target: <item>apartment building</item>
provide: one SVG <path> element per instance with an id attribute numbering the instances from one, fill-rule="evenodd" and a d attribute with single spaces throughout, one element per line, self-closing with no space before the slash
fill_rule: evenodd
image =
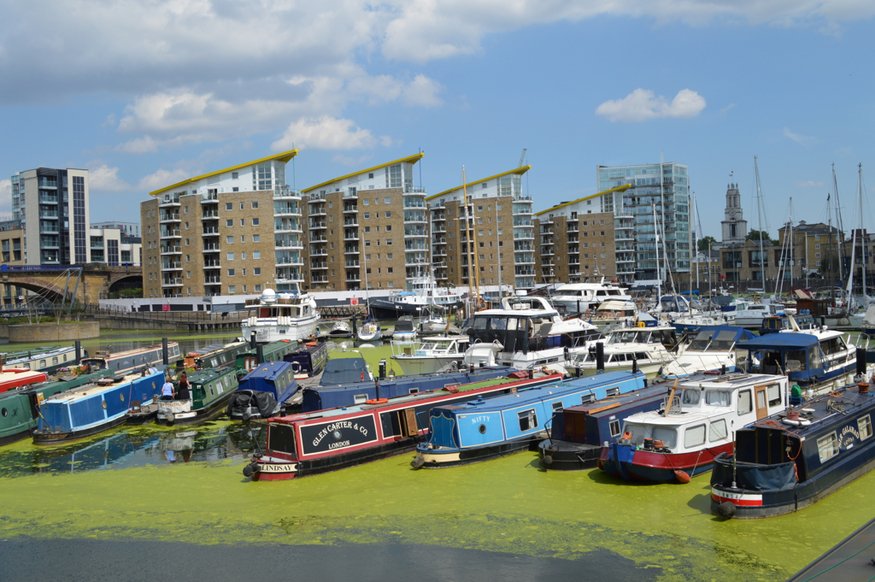
<path id="1" fill-rule="evenodd" d="M 425 189 L 414 185 L 414 170 L 423 153 L 417 154 L 338 177 L 305 189 L 308 254 L 307 283 L 313 290 L 408 289 L 414 278 L 426 275 L 429 265 L 428 222 L 426 212 Z"/>
<path id="2" fill-rule="evenodd" d="M 431 250 L 436 280 L 442 284 L 472 286 L 476 283 L 480 287 L 500 285 L 516 288 L 533 288 L 536 278 L 535 237 L 531 197 L 523 194 L 522 177 L 532 166 L 526 165 L 492 176 L 458 186 L 427 198 L 431 230 Z M 480 275 L 471 279 L 471 272 L 476 272 Z"/>
<path id="3" fill-rule="evenodd" d="M 615 231 L 615 216 L 611 213 L 598 212 L 598 198 L 604 192 L 569 202 L 563 202 L 551 208 L 535 213 L 535 226 L 538 238 L 538 251 L 536 261 L 537 282 L 547 284 L 579 282 L 591 277 L 603 276 L 610 280 L 615 279 L 618 267 L 616 247 L 619 243 L 631 249 L 632 240 L 618 240 Z"/>
<path id="4" fill-rule="evenodd" d="M 690 233 L 690 192 L 687 165 L 667 162 L 654 164 L 609 167 L 597 166 L 598 190 L 609 193 L 599 196 L 600 211 L 612 213 L 615 218 L 615 232 L 618 237 L 618 248 L 623 247 L 628 235 L 632 236 L 632 261 L 618 262 L 617 278 L 621 283 L 630 284 L 636 280 L 667 279 L 666 268 L 678 273 L 689 273 L 691 256 Z M 625 251 L 620 258 L 627 258 Z"/>
<path id="5" fill-rule="evenodd" d="M 286 164 L 299 152 L 292 150 L 185 180 L 150 193 L 151 199 L 141 204 L 144 297 L 176 297 L 226 295 L 260 293 L 266 286 L 281 291 L 292 290 L 304 281 L 303 220 L 300 194 L 286 186 Z"/>

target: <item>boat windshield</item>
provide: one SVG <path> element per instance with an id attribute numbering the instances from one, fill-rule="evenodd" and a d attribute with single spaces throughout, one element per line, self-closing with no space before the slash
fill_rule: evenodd
<path id="1" fill-rule="evenodd" d="M 267 447 L 269 452 L 274 452 L 283 453 L 294 456 L 296 452 L 295 443 L 295 435 L 294 426 L 283 424 L 269 424 Z"/>
<path id="2" fill-rule="evenodd" d="M 653 343 L 652 332 L 648 331 L 628 330 L 611 333 L 607 341 L 608 344 L 627 343 Z"/>
<path id="3" fill-rule="evenodd" d="M 664 427 L 632 422 L 627 421 L 624 425 L 624 432 L 631 433 L 631 443 L 638 445 L 643 445 L 645 437 L 663 441 L 665 447 L 670 448 L 675 448 L 677 441 L 677 433 L 675 427 Z"/>

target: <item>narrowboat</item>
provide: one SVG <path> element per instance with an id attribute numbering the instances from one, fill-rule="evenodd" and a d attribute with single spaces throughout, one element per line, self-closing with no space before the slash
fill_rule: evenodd
<path id="1" fill-rule="evenodd" d="M 241 380 L 237 389 L 230 398 L 227 410 L 231 420 L 237 420 L 248 421 L 252 419 L 267 418 L 280 414 L 282 410 L 291 404 L 291 400 L 299 388 L 298 384 L 295 378 L 292 363 L 281 361 L 269 361 L 259 365 Z"/>
<path id="2" fill-rule="evenodd" d="M 45 399 L 39 409 L 39 419 L 37 427 L 33 432 L 33 443 L 38 444 L 51 444 L 69 441 L 97 434 L 126 422 L 128 412 L 133 401 L 146 402 L 160 395 L 165 376 L 163 371 L 155 371 L 119 376 L 112 376 Z"/>
<path id="3" fill-rule="evenodd" d="M 31 431 L 36 428 L 40 403 L 47 398 L 97 380 L 112 374 L 110 370 L 102 370 L 92 374 L 83 374 L 76 376 L 68 376 L 60 379 L 50 380 L 0 394 L 0 445 L 8 444 L 30 436 Z"/>
<path id="4" fill-rule="evenodd" d="M 791 382 L 806 391 L 810 389 L 814 393 L 824 393 L 853 384 L 857 361 L 855 346 L 847 344 L 843 333 L 824 327 L 800 331 L 797 326 L 791 331 L 783 331 L 739 342 L 737 348 L 736 365 L 738 369 L 755 374 L 785 374 Z"/>
<path id="5" fill-rule="evenodd" d="M 164 425 L 183 424 L 200 422 L 213 418 L 223 412 L 238 386 L 237 373 L 232 367 L 206 369 L 191 374 L 188 378 L 191 399 L 167 401 L 159 400 L 157 404 L 157 422 Z"/>
<path id="6" fill-rule="evenodd" d="M 254 334 L 256 342 L 267 343 L 283 340 L 301 341 L 311 337 L 315 337 L 317 324 L 320 318 L 315 299 L 312 294 L 301 291 L 297 283 L 289 283 L 297 288 L 293 291 L 278 293 L 272 289 L 265 289 L 258 298 L 246 301 L 247 316 L 241 323 L 243 338 L 248 341 Z"/>
<path id="7" fill-rule="evenodd" d="M 328 360 L 328 348 L 327 344 L 315 342 L 309 342 L 290 353 L 283 356 L 283 361 L 292 362 L 294 373 L 297 378 L 303 378 L 312 377 L 319 374 L 325 367 Z"/>
<path id="8" fill-rule="evenodd" d="M 196 352 L 191 352 L 186 355 L 184 359 L 184 367 L 189 368 L 201 369 L 208 368 L 218 368 L 227 366 L 236 363 L 237 356 L 249 350 L 251 345 L 247 342 L 240 341 L 227 344 L 216 344 L 203 347 Z"/>
<path id="9" fill-rule="evenodd" d="M 164 348 L 160 344 L 147 347 L 133 349 L 113 353 L 107 350 L 96 351 L 93 356 L 83 357 L 80 362 L 83 366 L 87 365 L 93 370 L 108 369 L 120 375 L 125 374 L 150 366 L 161 364 L 164 360 Z M 172 363 L 178 361 L 181 357 L 179 343 L 170 340 L 167 344 L 167 362 Z"/>
<path id="10" fill-rule="evenodd" d="M 875 409 L 875 396 L 869 393 L 869 383 L 861 383 L 854 387 L 818 396 L 797 407 L 759 421 L 736 432 L 735 453 L 724 453 L 716 458 L 711 478 L 711 511 L 716 515 L 746 519 L 770 517 L 794 512 L 805 508 L 872 470 L 875 465 L 875 441 L 872 422 Z"/>
<path id="11" fill-rule="evenodd" d="M 603 444 L 620 437 L 623 420 L 632 414 L 659 409 L 664 403 L 668 388 L 663 384 L 658 384 L 625 394 L 605 398 L 597 401 L 565 408 L 554 413 L 549 438 L 539 443 L 538 450 L 541 468 L 552 470 L 580 470 L 594 466 L 599 457 Z"/>
<path id="12" fill-rule="evenodd" d="M 429 429 L 425 417 L 433 407 L 444 404 L 459 403 L 484 395 L 505 394 L 560 381 L 561 374 L 549 374 L 518 372 L 519 377 L 494 379 L 450 388 L 445 392 L 423 392 L 390 399 L 381 399 L 350 407 L 270 419 L 268 423 L 267 449 L 264 454 L 256 455 L 243 470 L 244 476 L 251 477 L 253 481 L 284 480 L 336 470 L 400 454 L 411 451 Z"/>
<path id="13" fill-rule="evenodd" d="M 637 413 L 627 417 L 624 422 L 622 436 L 602 447 L 597 466 L 610 475 L 628 480 L 651 482 L 689 482 L 691 477 L 711 470 L 715 456 L 732 450 L 736 431 L 742 427 L 786 408 L 788 397 L 788 380 L 785 376 L 737 373 L 706 373 L 672 381 L 670 394 L 663 410 Z"/>
<path id="14" fill-rule="evenodd" d="M 337 357 L 329 359 L 324 368 L 322 374 L 318 378 L 318 382 L 320 386 L 326 386 L 353 383 L 363 381 L 373 381 L 373 375 L 369 369 L 367 363 L 359 352 L 346 352 L 344 357 Z"/>
<path id="15" fill-rule="evenodd" d="M 44 372 L 27 369 L 4 369 L 0 374 L 0 393 L 21 389 L 25 387 L 47 381 L 48 375 Z"/>
<path id="16" fill-rule="evenodd" d="M 311 412 L 324 409 L 362 404 L 368 400 L 394 397 L 442 389 L 493 378 L 506 377 L 515 371 L 512 367 L 502 367 L 466 369 L 429 374 L 360 380 L 336 384 L 308 386 L 303 389 L 302 404 L 302 412 Z"/>
<path id="17" fill-rule="evenodd" d="M 263 345 L 257 345 L 251 346 L 248 350 L 240 352 L 236 357 L 235 365 L 235 369 L 239 371 L 251 372 L 260 363 L 274 361 L 283 361 L 286 356 L 298 349 L 299 344 L 295 341 L 289 340 L 279 340 Z"/>
<path id="18" fill-rule="evenodd" d="M 3 369 L 13 368 L 18 369 L 27 369 L 35 371 L 49 372 L 53 372 L 63 367 L 73 366 L 78 364 L 76 349 L 74 346 L 59 347 L 60 346 L 53 346 L 48 348 L 38 348 L 11 358 L 6 358 L 3 364 Z"/>
<path id="19" fill-rule="evenodd" d="M 608 372 L 588 377 L 577 378 L 551 385 L 497 397 L 470 399 L 463 403 L 434 407 L 429 414 L 429 438 L 416 447 L 417 453 L 411 464 L 414 468 L 434 468 L 455 466 L 502 457 L 529 448 L 545 437 L 545 426 L 557 410 L 583 403 L 590 402 L 644 388 L 645 376 L 640 372 Z"/>
<path id="20" fill-rule="evenodd" d="M 741 341 L 755 338 L 753 333 L 741 327 L 731 326 L 701 327 L 689 343 L 682 345 L 679 352 L 672 361 L 663 366 L 659 374 L 664 378 L 671 379 L 688 376 L 692 374 L 709 370 L 719 370 L 724 368 L 728 371 L 735 371 L 736 365 L 736 346 Z"/>

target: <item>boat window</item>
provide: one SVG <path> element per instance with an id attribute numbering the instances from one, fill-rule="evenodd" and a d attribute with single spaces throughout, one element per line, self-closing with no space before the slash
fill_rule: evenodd
<path id="1" fill-rule="evenodd" d="M 419 391 L 419 389 L 417 388 L 410 388 L 409 390 L 409 394 L 417 394 Z"/>
<path id="2" fill-rule="evenodd" d="M 805 364 L 806 360 L 805 355 L 805 351 L 801 350 L 791 350 L 786 353 L 786 358 L 785 362 L 786 368 L 786 372 L 804 371 L 806 368 Z"/>
<path id="3" fill-rule="evenodd" d="M 749 350 L 740 348 L 736 348 L 736 369 L 744 371 L 751 371 L 748 369 L 749 361 Z"/>
<path id="4" fill-rule="evenodd" d="M 697 425 L 686 429 L 684 435 L 684 447 L 689 449 L 690 448 L 700 446 L 705 443 L 705 425 Z"/>
<path id="5" fill-rule="evenodd" d="M 620 427 L 621 425 L 619 419 L 614 419 L 609 422 L 609 432 L 611 437 L 616 437 L 620 435 Z"/>
<path id="6" fill-rule="evenodd" d="M 752 410 L 752 398 L 751 391 L 748 389 L 739 391 L 738 396 L 738 416 L 749 414 Z"/>
<path id="7" fill-rule="evenodd" d="M 765 403 L 766 396 L 764 391 L 757 390 L 756 394 L 757 404 L 757 410 L 761 410 L 766 408 L 766 401 Z"/>
<path id="8" fill-rule="evenodd" d="M 552 410 L 555 412 L 560 411 L 563 409 L 563 405 L 562 401 L 557 401 L 552 403 Z"/>
<path id="9" fill-rule="evenodd" d="M 473 321 L 472 327 L 475 329 L 486 329 L 487 325 L 488 319 L 487 317 L 475 317 Z"/>
<path id="10" fill-rule="evenodd" d="M 530 409 L 519 413 L 518 414 L 520 430 L 524 432 L 532 429 L 538 427 L 535 411 L 534 409 Z"/>
<path id="11" fill-rule="evenodd" d="M 643 425 L 626 422 L 622 430 L 629 433 L 631 442 L 639 445 L 643 444 L 643 440 L 647 435 L 647 427 Z"/>
<path id="12" fill-rule="evenodd" d="M 722 406 L 727 407 L 731 405 L 731 392 L 722 390 L 709 390 L 705 392 L 706 404 L 712 406 Z"/>
<path id="13" fill-rule="evenodd" d="M 507 325 L 507 318 L 493 318 L 491 322 L 491 328 L 495 330 L 505 330 Z"/>
<path id="14" fill-rule="evenodd" d="M 619 386 L 606 389 L 605 395 L 608 397 L 616 396 L 620 394 L 620 387 Z"/>
<path id="15" fill-rule="evenodd" d="M 682 403 L 684 404 L 695 405 L 699 403 L 701 394 L 698 390 L 692 389 L 684 389 L 682 397 Z"/>
<path id="16" fill-rule="evenodd" d="M 511 317 L 507 319 L 507 330 L 509 331 L 513 331 L 517 330 L 518 319 L 514 317 Z"/>
<path id="17" fill-rule="evenodd" d="M 834 432 L 818 439 L 817 440 L 820 462 L 822 463 L 837 455 L 839 451 L 838 446 L 838 441 Z"/>
<path id="18" fill-rule="evenodd" d="M 770 407 L 780 405 L 782 400 L 781 395 L 780 385 L 776 383 L 777 384 L 772 384 L 767 387 L 767 393 L 768 403 Z"/>
<path id="19" fill-rule="evenodd" d="M 674 428 L 668 427 L 653 427 L 652 434 L 653 441 L 662 440 L 665 448 L 674 449 L 677 445 L 677 432 Z"/>
<path id="20" fill-rule="evenodd" d="M 697 335 L 689 345 L 688 350 L 699 351 L 704 351 L 707 347 L 710 342 L 711 338 L 713 334 L 713 331 L 701 331 Z"/>
<path id="21" fill-rule="evenodd" d="M 717 334 L 709 349 L 720 351 L 725 351 L 730 349 L 734 343 L 736 332 L 725 330 L 717 333 Z"/>
<path id="22" fill-rule="evenodd" d="M 640 361 L 647 360 L 649 359 L 649 354 L 645 352 L 640 352 L 635 355 L 636 359 Z"/>
<path id="23" fill-rule="evenodd" d="M 276 424 L 269 425 L 267 446 L 270 451 L 291 454 L 295 454 L 295 448 L 294 427 L 286 425 Z"/>
<path id="24" fill-rule="evenodd" d="M 355 395 L 354 396 L 354 404 L 364 404 L 368 399 L 368 395 L 366 394 L 357 394 Z"/>
<path id="25" fill-rule="evenodd" d="M 858 426 L 858 431 L 860 435 L 860 439 L 864 440 L 868 438 L 872 435 L 872 428 L 869 414 L 866 416 L 862 417 L 857 420 Z"/>
<path id="26" fill-rule="evenodd" d="M 590 393 L 591 394 L 583 394 L 581 397 L 581 404 L 585 404 L 596 401 L 595 400 L 595 398 L 594 394 Z"/>
<path id="27" fill-rule="evenodd" d="M 822 353 L 820 349 L 816 346 L 812 346 L 808 351 L 810 369 L 817 369 L 823 367 L 823 362 Z"/>
<path id="28" fill-rule="evenodd" d="M 720 419 L 711 423 L 709 429 L 709 442 L 716 442 L 726 440 L 728 435 L 726 423 L 725 419 Z"/>

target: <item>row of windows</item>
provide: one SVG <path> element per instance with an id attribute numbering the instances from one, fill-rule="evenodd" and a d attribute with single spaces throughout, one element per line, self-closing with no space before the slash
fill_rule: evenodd
<path id="1" fill-rule="evenodd" d="M 260 276 L 262 270 L 259 266 L 252 269 L 252 276 Z M 160 280 L 161 276 L 156 273 L 149 273 L 149 280 Z M 235 276 L 237 270 L 232 268 L 227 270 L 228 276 Z M 247 276 L 247 269 L 242 267 L 241 272 L 241 276 Z M 186 279 L 191 279 L 191 271 L 186 271 Z"/>

